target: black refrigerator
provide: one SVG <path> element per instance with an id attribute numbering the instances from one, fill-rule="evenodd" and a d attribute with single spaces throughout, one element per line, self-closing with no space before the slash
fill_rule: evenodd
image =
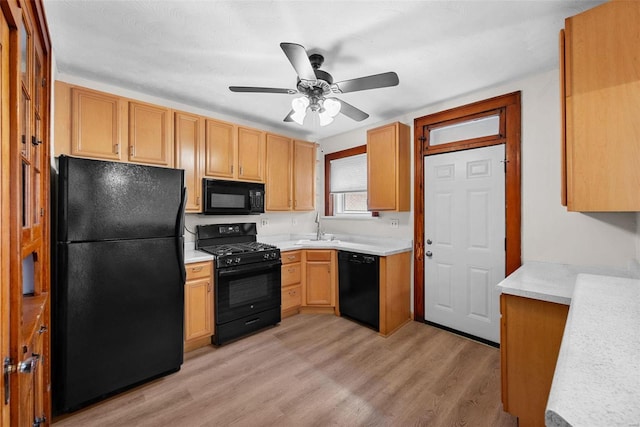
<path id="1" fill-rule="evenodd" d="M 185 199 L 184 174 L 182 170 L 59 156 L 56 183 L 56 234 L 52 300 L 52 397 L 54 415 L 72 411 L 146 381 L 179 370 L 183 360 L 184 278 L 183 228 Z"/>

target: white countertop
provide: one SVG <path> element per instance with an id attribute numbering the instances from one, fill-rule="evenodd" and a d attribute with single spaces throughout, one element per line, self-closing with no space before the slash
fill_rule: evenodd
<path id="1" fill-rule="evenodd" d="M 413 247 L 412 240 L 391 238 L 382 238 L 354 235 L 345 235 L 328 235 L 327 240 L 322 240 L 315 241 L 315 235 L 291 235 L 269 236 L 258 236 L 258 241 L 275 245 L 282 251 L 298 250 L 303 249 L 332 249 L 350 251 L 373 255 L 386 256 L 412 251 Z"/>
<path id="2" fill-rule="evenodd" d="M 545 417 L 546 425 L 555 427 L 566 426 L 622 426 L 627 427 L 640 425 L 640 280 L 606 276 L 579 274 L 577 278 L 548 401 Z"/>
<path id="3" fill-rule="evenodd" d="M 257 236 L 258 242 L 268 243 L 276 246 L 282 251 L 306 249 L 331 249 L 351 251 L 373 255 L 386 256 L 392 255 L 404 252 L 412 251 L 413 247 L 412 240 L 389 238 L 382 238 L 354 235 L 326 235 L 325 238 L 333 238 L 333 240 L 327 240 L 313 241 L 316 235 L 306 234 L 288 235 Z M 194 242 L 187 242 L 185 245 L 185 264 L 212 260 L 213 256 L 207 253 L 200 251 L 194 249 Z"/>
<path id="4" fill-rule="evenodd" d="M 607 268 L 539 262 L 527 262 L 497 285 L 502 293 L 530 298 L 544 301 L 569 305 L 571 301 L 577 276 L 582 273 L 594 274 L 610 276 L 629 277 L 629 271 Z"/>
<path id="5" fill-rule="evenodd" d="M 193 249 L 185 248 L 184 260 L 185 264 L 207 261 L 213 260 L 213 255 L 200 251 Z"/>

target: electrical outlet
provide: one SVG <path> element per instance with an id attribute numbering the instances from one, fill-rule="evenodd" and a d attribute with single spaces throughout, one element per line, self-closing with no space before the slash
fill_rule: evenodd
<path id="1" fill-rule="evenodd" d="M 397 219 L 392 219 L 391 218 L 390 223 L 391 228 L 399 228 L 399 220 Z"/>
<path id="2" fill-rule="evenodd" d="M 269 221 L 268 218 L 262 218 L 261 221 L 261 225 L 262 227 L 266 227 L 269 225 Z"/>

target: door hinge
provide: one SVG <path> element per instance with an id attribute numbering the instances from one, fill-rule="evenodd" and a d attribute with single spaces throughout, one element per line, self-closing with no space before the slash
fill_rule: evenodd
<path id="1" fill-rule="evenodd" d="M 4 405 L 8 404 L 10 400 L 10 382 L 9 375 L 18 371 L 18 365 L 14 364 L 12 359 L 5 356 L 3 364 L 4 388 Z"/>
<path id="2" fill-rule="evenodd" d="M 34 418 L 33 427 L 38 427 L 42 424 L 46 423 L 47 420 L 45 415 L 44 414 L 40 417 L 36 417 Z"/>
<path id="3" fill-rule="evenodd" d="M 507 171 L 507 163 L 510 162 L 506 159 L 502 160 L 499 162 L 503 163 L 504 169 L 504 173 L 508 172 Z"/>
<path id="4" fill-rule="evenodd" d="M 42 87 L 46 87 L 46 78 L 42 78 L 41 85 Z"/>
<path id="5" fill-rule="evenodd" d="M 507 240 L 508 239 L 504 238 L 504 249 L 506 252 L 507 248 Z"/>

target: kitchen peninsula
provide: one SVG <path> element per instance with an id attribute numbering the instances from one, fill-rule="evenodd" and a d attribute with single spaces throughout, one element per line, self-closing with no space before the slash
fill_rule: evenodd
<path id="1" fill-rule="evenodd" d="M 498 285 L 502 292 L 501 301 L 502 322 L 501 327 L 502 395 L 504 409 L 520 418 L 520 425 L 542 425 L 546 421 L 547 426 L 595 425 L 628 426 L 640 419 L 640 381 L 638 355 L 640 351 L 640 335 L 637 326 L 640 321 L 640 280 L 629 277 L 637 274 L 629 271 L 548 263 L 526 263 Z"/>

